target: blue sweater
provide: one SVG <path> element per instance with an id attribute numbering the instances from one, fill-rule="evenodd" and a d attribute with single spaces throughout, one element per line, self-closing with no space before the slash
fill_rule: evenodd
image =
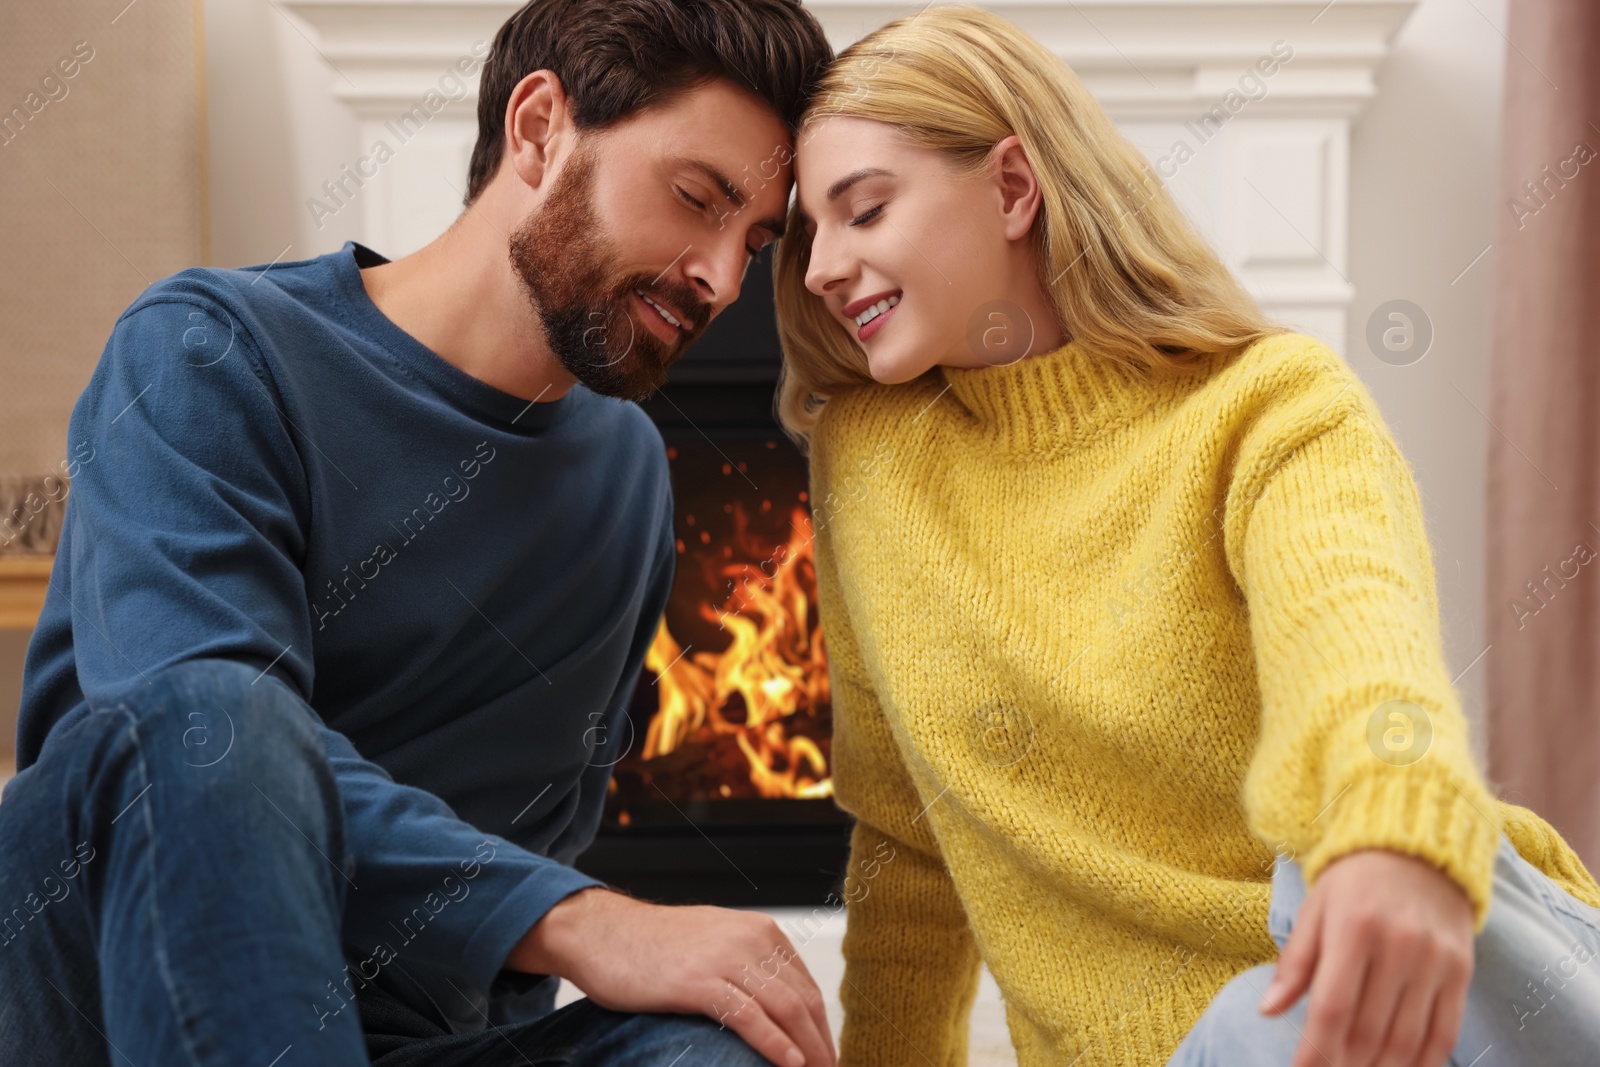
<path id="1" fill-rule="evenodd" d="M 346 902 L 345 941 L 368 951 L 385 942 L 416 970 L 448 972 L 486 994 L 512 947 L 556 901 L 593 881 L 569 866 L 595 835 L 612 766 L 628 746 L 627 706 L 675 572 L 671 489 L 661 436 L 639 407 L 576 386 L 558 401 L 529 404 L 457 370 L 386 318 L 366 295 L 358 270 L 385 260 L 350 241 L 338 253 L 267 267 L 186 270 L 153 284 L 120 317 L 70 420 L 68 457 L 75 467 L 52 584 L 27 655 L 17 742 L 18 773 L 100 697 L 178 662 L 213 657 L 243 662 L 285 681 L 315 712 L 340 788 L 358 885 Z M 492 852 L 465 897 L 440 909 L 414 944 L 401 946 L 388 919 L 409 914 L 452 870 Z"/>

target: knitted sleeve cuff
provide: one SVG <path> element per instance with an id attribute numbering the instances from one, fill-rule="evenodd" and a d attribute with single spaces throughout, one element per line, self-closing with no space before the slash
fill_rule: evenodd
<path id="1" fill-rule="evenodd" d="M 1426 768 L 1420 763 L 1405 767 L 1380 766 L 1344 787 L 1309 828 L 1321 831 L 1312 847 L 1299 858 L 1308 888 L 1331 861 L 1358 849 L 1383 848 L 1413 856 L 1434 864 L 1462 888 L 1474 908 L 1474 933 L 1482 931 L 1489 907 L 1495 859 L 1501 835 L 1498 803 L 1475 779 L 1459 780 L 1444 767 Z"/>

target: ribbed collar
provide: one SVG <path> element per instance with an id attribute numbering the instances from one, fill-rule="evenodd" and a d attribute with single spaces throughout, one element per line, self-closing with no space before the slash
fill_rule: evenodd
<path id="1" fill-rule="evenodd" d="M 1077 447 L 1148 410 L 1171 386 L 1159 377 L 1123 365 L 1111 357 L 1092 351 L 1075 338 L 1060 348 L 1003 365 L 974 368 L 941 367 L 951 393 L 991 435 L 996 445 L 1007 450 L 1037 452 Z"/>
<path id="2" fill-rule="evenodd" d="M 504 432 L 533 437 L 553 428 L 594 397 L 579 383 L 554 401 L 531 402 L 498 389 L 450 363 L 387 317 L 369 296 L 359 271 L 364 268 L 388 263 L 388 258 L 351 239 L 337 252 L 321 258 L 330 261 L 338 284 L 344 288 L 346 309 L 366 337 L 377 343 L 385 356 L 407 376 L 407 380 L 428 389 L 470 417 L 483 421 Z"/>

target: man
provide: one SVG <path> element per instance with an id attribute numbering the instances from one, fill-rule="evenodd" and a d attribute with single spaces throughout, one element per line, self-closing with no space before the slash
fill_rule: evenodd
<path id="1" fill-rule="evenodd" d="M 485 67 L 466 212 L 430 246 L 392 263 L 353 242 L 329 256 L 244 270 L 189 269 L 151 286 L 120 318 L 69 425 L 78 467 L 47 602 L 27 657 L 14 777 L 0 805 L 0 1059 L 9 1064 L 428 1064 L 673 1062 L 831 1066 L 834 1055 L 816 985 L 769 918 L 724 908 L 655 906 L 624 897 L 569 867 L 596 829 L 625 710 L 674 574 L 671 495 L 660 437 L 636 405 L 738 292 L 749 258 L 779 234 L 790 185 L 793 125 L 830 49 L 798 0 L 532 0 L 500 29 Z M 549 1013 L 557 977 L 569 977 L 590 999 Z"/>

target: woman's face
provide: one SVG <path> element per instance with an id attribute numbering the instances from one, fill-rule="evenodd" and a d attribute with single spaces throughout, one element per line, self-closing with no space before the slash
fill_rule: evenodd
<path id="1" fill-rule="evenodd" d="M 998 150 L 994 179 L 963 179 L 953 174 L 941 153 L 908 143 L 892 126 L 862 118 L 820 118 L 799 131 L 796 164 L 799 204 L 813 242 L 805 283 L 864 350 L 872 378 L 887 385 L 908 381 L 937 364 L 977 367 L 995 361 L 969 337 L 982 337 L 995 306 L 1010 306 L 1032 320 L 1044 313 L 1027 232 L 1037 208 L 1037 184 L 1019 148 L 1013 152 L 1010 176 Z"/>

